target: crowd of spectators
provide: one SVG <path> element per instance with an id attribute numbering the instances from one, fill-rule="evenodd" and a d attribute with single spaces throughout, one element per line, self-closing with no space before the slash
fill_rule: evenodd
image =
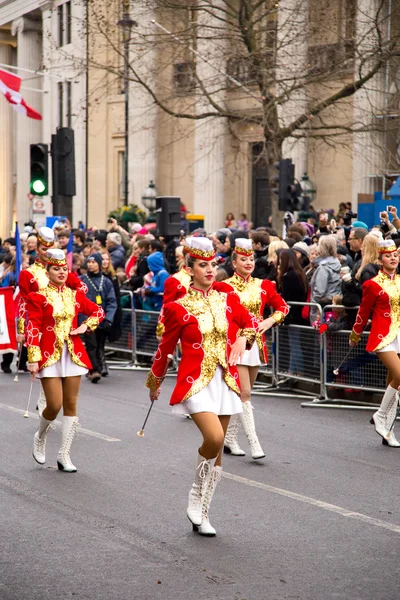
<path id="1" fill-rule="evenodd" d="M 217 279 L 222 280 L 233 275 L 231 255 L 237 237 L 249 237 L 252 241 L 255 258 L 254 277 L 274 281 L 285 300 L 302 303 L 308 301 L 322 306 L 342 304 L 349 309 L 338 309 L 332 312 L 330 326 L 334 329 L 334 321 L 351 327 L 357 311 L 351 308 L 359 305 L 362 292 L 362 283 L 378 273 L 378 240 L 389 236 L 400 244 L 400 220 L 394 207 L 381 214 L 380 223 L 369 229 L 365 223 L 356 220 L 350 205 L 342 203 L 336 216 L 332 211 L 314 211 L 312 206 L 307 214 L 300 214 L 297 222 L 291 213 L 285 213 L 282 236 L 282 224 L 276 223 L 274 228 L 270 219 L 267 225 L 255 228 L 243 213 L 238 220 L 229 212 L 222 228 L 211 234 L 200 228 L 190 235 L 211 237 L 216 250 L 219 264 Z M 100 293 L 107 314 L 103 326 L 86 342 L 94 368 L 91 374 L 92 380 L 108 374 L 103 352 L 107 336 L 121 334 L 121 289 L 133 292 L 134 306 L 138 309 L 159 311 L 162 305 L 165 280 L 184 264 L 183 247 L 184 235 L 166 239 L 157 235 L 156 229 L 133 223 L 129 232 L 114 219 L 110 218 L 105 229 L 79 227 L 74 230 L 67 220 L 55 227 L 56 246 L 67 251 L 71 233 L 73 237 L 72 269 L 85 281 L 95 302 Z M 15 238 L 9 237 L 0 246 L 0 286 L 16 286 L 15 267 Z M 288 324 L 320 326 L 323 315 L 314 307 L 306 307 L 293 307 L 287 320 Z M 35 226 L 31 222 L 21 234 L 23 253 L 22 268 L 26 268 L 35 261 L 37 242 Z M 290 343 L 296 351 L 291 352 L 290 372 L 301 375 L 304 369 L 298 334 L 293 330 Z M 98 345 L 93 346 L 94 337 Z"/>

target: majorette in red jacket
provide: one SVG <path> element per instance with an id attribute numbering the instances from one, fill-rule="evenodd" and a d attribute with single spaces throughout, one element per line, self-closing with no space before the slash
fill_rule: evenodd
<path id="1" fill-rule="evenodd" d="M 271 307 L 274 312 L 270 315 L 278 325 L 282 322 L 289 312 L 289 307 L 283 299 L 277 292 L 274 284 L 268 280 L 263 280 L 249 276 L 245 279 L 236 272 L 231 278 L 219 283 L 220 289 L 233 290 L 239 297 L 241 303 L 257 321 L 259 324 L 263 319 L 264 311 L 266 306 Z M 258 333 L 256 339 L 259 348 L 261 361 L 267 363 L 268 361 L 268 354 L 264 335 Z"/>
<path id="2" fill-rule="evenodd" d="M 160 385 L 166 368 L 168 354 L 173 354 L 179 339 L 182 347 L 182 357 L 179 367 L 176 385 L 171 397 L 170 404 L 177 404 L 187 399 L 200 391 L 210 383 L 219 365 L 222 366 L 224 382 L 240 396 L 239 378 L 236 366 L 228 365 L 230 348 L 240 335 L 246 336 L 248 349 L 250 349 L 257 333 L 254 327 L 253 318 L 241 304 L 237 295 L 233 293 L 219 292 L 212 288 L 206 293 L 190 287 L 184 297 L 163 306 L 163 320 L 165 329 L 146 383 L 150 389 L 157 389 Z"/>
<path id="3" fill-rule="evenodd" d="M 381 269 L 377 276 L 365 282 L 362 287 L 362 299 L 360 307 L 357 314 L 355 323 L 350 337 L 354 341 L 358 341 L 372 313 L 371 331 L 369 337 L 366 348 L 367 352 L 375 352 L 380 350 L 395 340 L 400 330 L 400 275 L 395 275 L 393 279 Z"/>
<path id="4" fill-rule="evenodd" d="M 104 317 L 104 312 L 102 308 L 88 299 L 81 291 L 75 291 L 65 285 L 60 288 L 49 282 L 47 287 L 38 292 L 29 293 L 27 301 L 28 323 L 26 330 L 28 353 L 28 359 L 30 363 L 38 362 L 40 370 L 57 362 L 61 357 L 66 341 L 72 361 L 78 365 L 90 369 L 91 365 L 90 361 L 79 335 L 70 336 L 70 332 L 78 327 L 78 314 L 82 313 L 89 316 L 84 322 L 91 331 L 95 330 Z"/>
<path id="5" fill-rule="evenodd" d="M 24 334 L 27 317 L 27 311 L 26 302 L 29 294 L 44 288 L 48 285 L 49 279 L 47 274 L 46 265 L 38 260 L 27 269 L 21 271 L 18 282 L 20 298 L 18 310 L 18 322 L 17 329 L 19 334 Z M 86 294 L 87 292 L 87 287 L 79 278 L 76 273 L 69 272 L 66 285 L 72 289 L 81 291 Z"/>

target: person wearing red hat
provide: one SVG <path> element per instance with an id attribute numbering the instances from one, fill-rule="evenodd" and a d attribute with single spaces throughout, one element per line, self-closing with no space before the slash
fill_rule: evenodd
<path id="1" fill-rule="evenodd" d="M 165 329 L 146 383 L 150 391 L 150 401 L 158 400 L 163 376 L 168 365 L 168 355 L 172 354 L 179 339 L 182 347 L 182 357 L 179 367 L 176 385 L 170 400 L 174 414 L 190 414 L 203 437 L 203 441 L 198 451 L 194 482 L 190 491 L 187 515 L 195 531 L 204 536 L 214 536 L 216 532 L 209 522 L 209 509 L 216 486 L 221 477 L 221 466 L 223 443 L 230 416 L 241 411 L 239 379 L 236 364 L 245 350 L 253 344 L 256 333 L 251 315 L 242 307 L 236 294 L 216 291 L 213 287 L 217 269 L 217 262 L 211 241 L 205 238 L 193 238 L 187 262 L 188 270 L 193 280 L 185 295 L 179 299 L 164 306 L 164 321 Z"/>
<path id="2" fill-rule="evenodd" d="M 235 292 L 239 296 L 241 304 L 252 314 L 258 326 L 257 343 L 253 345 L 252 349 L 246 352 L 238 364 L 241 390 L 241 398 L 243 405 L 243 412 L 232 418 L 225 438 L 224 447 L 225 451 L 237 456 L 245 455 L 237 440 L 239 430 L 242 423 L 250 447 L 252 459 L 260 459 L 265 457 L 256 432 L 251 399 L 251 391 L 257 376 L 260 364 L 268 362 L 267 349 L 263 333 L 272 327 L 282 322 L 289 311 L 289 307 L 283 299 L 276 291 L 275 285 L 271 281 L 254 278 L 250 275 L 254 270 L 254 253 L 251 240 L 237 237 L 232 255 L 232 265 L 235 271 L 234 275 L 220 284 Z M 263 319 L 264 312 L 266 307 L 270 307 L 274 310 L 267 319 Z"/>
<path id="3" fill-rule="evenodd" d="M 37 257 L 34 264 L 27 269 L 21 271 L 18 282 L 19 292 L 20 298 L 18 310 L 17 331 L 17 340 L 21 345 L 25 340 L 25 326 L 27 319 L 27 298 L 30 293 L 38 291 L 47 286 L 49 280 L 46 267 L 47 265 L 47 254 L 48 250 L 54 247 L 55 239 L 54 231 L 50 228 L 46 227 L 41 227 L 38 232 L 37 253 Z M 72 289 L 79 290 L 86 294 L 87 289 L 75 273 L 69 272 L 66 285 Z M 37 404 L 40 417 L 46 402 L 44 393 L 42 387 Z"/>
<path id="4" fill-rule="evenodd" d="M 46 396 L 46 404 L 39 421 L 39 427 L 34 437 L 33 457 L 40 464 L 44 464 L 46 459 L 45 454 L 46 437 L 52 423 L 56 418 L 62 406 L 63 410 L 62 441 L 57 458 L 58 469 L 67 472 L 76 472 L 76 467 L 71 463 L 70 450 L 78 424 L 77 404 L 81 375 L 86 374 L 91 364 L 80 337 L 89 329 L 93 332 L 104 318 L 104 312 L 101 307 L 87 299 L 83 292 L 74 290 L 67 286 L 68 268 L 64 252 L 58 249 L 47 251 L 47 263 L 48 285 L 30 293 L 27 298 L 28 324 L 26 329 L 28 353 L 29 371 L 40 379 Z M 88 318 L 78 327 L 78 313 L 86 314 Z"/>
<path id="5" fill-rule="evenodd" d="M 399 258 L 397 248 L 392 239 L 380 241 L 378 249 L 381 269 L 377 275 L 363 284 L 362 289 L 362 299 L 349 340 L 349 344 L 352 348 L 360 341 L 361 335 L 370 318 L 371 320 L 371 329 L 366 347 L 367 352 L 375 352 L 388 371 L 387 381 L 388 385 L 383 397 L 378 411 L 374 413 L 370 423 L 374 423 L 376 432 L 382 437 L 382 443 L 393 448 L 400 448 L 400 444 L 394 434 L 394 427 L 396 419 L 399 399 L 400 373 L 400 277 L 397 273 Z"/>

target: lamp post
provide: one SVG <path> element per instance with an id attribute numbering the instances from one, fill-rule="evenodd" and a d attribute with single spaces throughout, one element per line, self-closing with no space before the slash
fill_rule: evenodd
<path id="1" fill-rule="evenodd" d="M 158 194 L 156 186 L 151 179 L 148 187 L 143 191 L 142 196 L 142 202 L 145 207 L 149 210 L 151 217 L 156 209 L 156 198 Z"/>
<path id="2" fill-rule="evenodd" d="M 304 197 L 308 197 L 310 201 L 310 203 L 313 203 L 316 197 L 317 193 L 316 185 L 311 181 L 306 172 L 305 172 L 300 183 L 302 190 L 302 196 Z"/>
<path id="3" fill-rule="evenodd" d="M 122 27 L 124 48 L 124 83 L 125 105 L 125 142 L 124 165 L 124 204 L 126 207 L 129 203 L 128 198 L 129 193 L 128 188 L 129 140 L 129 45 L 132 27 L 138 25 L 135 21 L 131 19 L 129 11 L 129 0 L 124 0 L 123 5 L 123 18 L 116 22 L 118 26 Z"/>

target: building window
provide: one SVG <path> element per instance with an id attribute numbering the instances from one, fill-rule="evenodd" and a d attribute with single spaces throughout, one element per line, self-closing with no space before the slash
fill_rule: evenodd
<path id="1" fill-rule="evenodd" d="M 67 44 L 71 43 L 71 3 L 72 2 L 68 1 L 65 4 L 65 43 Z"/>
<path id="2" fill-rule="evenodd" d="M 188 92 L 194 89 L 196 84 L 195 73 L 195 63 L 191 62 L 182 62 L 174 64 L 174 87 L 177 92 Z"/>
<path id="3" fill-rule="evenodd" d="M 63 128 L 64 118 L 64 94 L 63 83 L 59 82 L 58 85 L 58 95 L 59 121 L 59 126 Z"/>
<path id="4" fill-rule="evenodd" d="M 64 32 L 64 5 L 62 4 L 57 8 L 58 30 L 58 45 L 59 47 L 63 46 Z"/>
<path id="5" fill-rule="evenodd" d="M 118 151 L 118 184 L 119 192 L 118 196 L 119 198 L 119 202 L 122 206 L 124 204 L 125 194 L 125 151 Z"/>
<path id="6" fill-rule="evenodd" d="M 68 1 L 58 6 L 57 10 L 58 28 L 58 46 L 61 47 L 67 44 L 71 44 L 71 3 L 72 2 Z"/>
<path id="7" fill-rule="evenodd" d="M 72 86 L 71 82 L 68 82 L 64 85 L 66 85 L 66 111 L 67 109 L 66 115 L 67 127 L 71 127 L 72 125 Z"/>

